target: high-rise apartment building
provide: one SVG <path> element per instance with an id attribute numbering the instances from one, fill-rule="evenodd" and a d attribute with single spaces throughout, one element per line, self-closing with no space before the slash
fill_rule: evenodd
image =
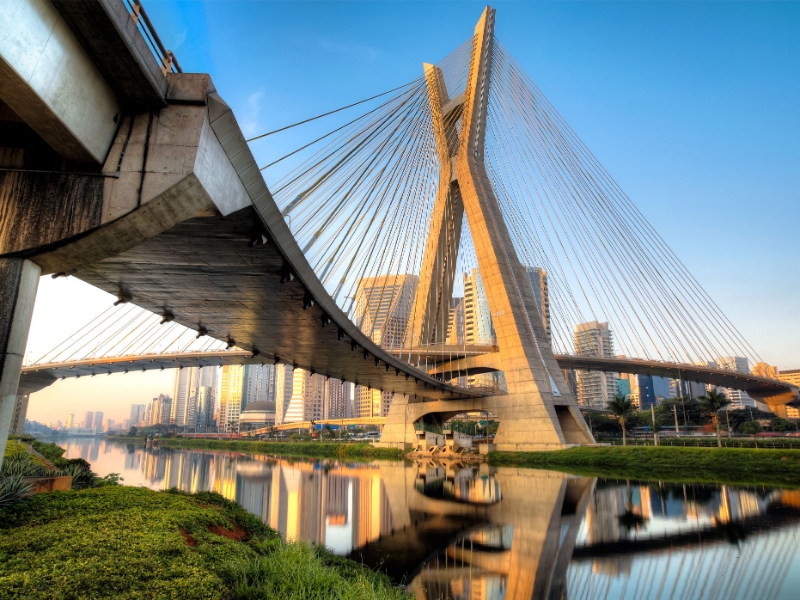
<path id="1" fill-rule="evenodd" d="M 328 398 L 330 383 L 324 376 L 317 374 L 312 375 L 307 370 L 297 368 L 293 370 L 292 393 L 283 419 L 283 423 L 290 423 L 311 420 L 317 420 L 325 418 L 326 402 Z"/>
<path id="2" fill-rule="evenodd" d="M 85 415 L 83 423 L 83 428 L 88 429 L 92 429 L 94 426 L 94 411 L 87 411 Z"/>
<path id="3" fill-rule="evenodd" d="M 104 417 L 104 413 L 100 411 L 95 413 L 94 420 L 94 424 L 93 428 L 95 432 L 102 432 L 104 429 L 104 422 L 103 424 Z"/>
<path id="4" fill-rule="evenodd" d="M 463 273 L 464 295 L 464 308 L 465 316 L 464 335 L 466 346 L 478 346 L 495 345 L 496 343 L 488 301 L 480 273 L 475 267 L 468 273 Z"/>
<path id="5" fill-rule="evenodd" d="M 386 416 L 391 404 L 392 396 L 392 392 L 385 392 L 375 389 L 369 389 L 365 386 L 356 386 L 355 390 L 358 407 L 358 417 L 377 417 Z"/>
<path id="6" fill-rule="evenodd" d="M 172 406 L 173 402 L 172 398 L 164 394 L 160 394 L 158 397 L 153 399 L 150 405 L 148 425 L 167 425 L 171 423 Z"/>
<path id="7" fill-rule="evenodd" d="M 465 345 L 465 298 L 451 298 L 446 343 L 448 345 L 461 346 Z"/>
<path id="8" fill-rule="evenodd" d="M 326 383 L 325 394 L 323 409 L 323 418 L 327 419 L 348 418 L 352 416 L 352 404 L 351 393 L 352 384 L 337 379 L 329 378 Z"/>
<path id="9" fill-rule="evenodd" d="M 216 375 L 218 368 L 213 366 L 205 367 L 188 367 L 176 371 L 172 407 L 171 422 L 180 426 L 193 426 L 196 421 L 196 415 L 198 394 L 201 387 L 216 387 Z"/>
<path id="10" fill-rule="evenodd" d="M 551 325 L 551 320 L 549 300 L 547 272 L 538 267 L 526 267 L 525 269 L 532 289 L 544 328 L 546 332 L 548 341 L 550 341 L 552 336 Z"/>
<path id="11" fill-rule="evenodd" d="M 284 422 L 286 413 L 292 396 L 293 380 L 293 369 L 292 365 L 281 364 L 276 365 L 275 378 L 276 426 Z"/>
<path id="12" fill-rule="evenodd" d="M 74 414 L 68 414 L 68 415 L 66 423 L 66 428 L 69 430 L 73 428 L 74 424 Z"/>
<path id="13" fill-rule="evenodd" d="M 617 390 L 616 386 L 617 374 L 611 373 L 577 370 L 578 401 L 582 406 L 597 408 L 605 408 L 607 403 L 616 396 Z M 604 357 L 614 357 L 613 337 L 607 322 L 592 321 L 576 325 L 574 333 L 574 341 L 575 353 L 578 355 Z"/>
<path id="14" fill-rule="evenodd" d="M 235 432 L 239 421 L 239 416 L 243 407 L 244 393 L 244 365 L 229 365 L 222 367 L 222 372 L 220 388 L 219 409 L 219 416 L 217 426 L 220 431 L 229 432 Z"/>
<path id="15" fill-rule="evenodd" d="M 365 278 L 358 280 L 355 298 L 355 309 L 354 320 L 356 325 L 375 343 L 386 349 L 398 349 L 403 347 L 404 337 L 411 316 L 411 310 L 418 281 L 418 275 L 399 274 Z"/>
<path id="16" fill-rule="evenodd" d="M 131 426 L 137 426 L 145 423 L 146 405 L 142 404 L 131 404 L 131 411 L 130 420 Z"/>

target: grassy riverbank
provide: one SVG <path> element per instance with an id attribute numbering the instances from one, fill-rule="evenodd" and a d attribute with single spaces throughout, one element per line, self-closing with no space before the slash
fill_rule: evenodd
<path id="1" fill-rule="evenodd" d="M 550 452 L 495 452 L 489 455 L 489 463 L 495 466 L 513 466 L 563 470 L 577 474 L 603 477 L 684 482 L 710 482 L 732 484 L 759 484 L 800 486 L 800 450 L 763 450 L 723 448 L 651 447 L 586 447 Z"/>
<path id="2" fill-rule="evenodd" d="M 379 459 L 399 460 L 403 458 L 405 453 L 400 449 L 378 448 L 366 443 L 288 442 L 272 442 L 233 440 L 196 439 L 180 438 L 159 438 L 158 444 L 163 447 L 197 449 L 228 450 L 249 453 L 256 453 L 323 458 L 362 459 L 366 460 Z M 144 444 L 144 438 L 109 437 L 113 441 Z"/>
<path id="3" fill-rule="evenodd" d="M 0 598 L 126 598 L 225 599 L 262 598 L 301 599 L 331 598 L 350 599 L 398 599 L 406 597 L 383 576 L 319 548 L 282 542 L 277 534 L 239 506 L 214 493 L 157 492 L 142 488 L 111 486 L 96 489 L 41 494 L 0 513 Z"/>

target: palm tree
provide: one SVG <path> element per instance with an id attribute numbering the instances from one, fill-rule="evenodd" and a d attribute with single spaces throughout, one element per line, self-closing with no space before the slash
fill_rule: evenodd
<path id="1" fill-rule="evenodd" d="M 623 446 L 627 445 L 626 430 L 626 422 L 628 418 L 632 413 L 634 409 L 632 402 L 628 397 L 622 394 L 617 394 L 615 398 L 607 403 L 607 407 L 610 412 L 615 415 L 622 429 L 623 439 Z"/>
<path id="2" fill-rule="evenodd" d="M 731 404 L 725 393 L 717 390 L 711 390 L 705 396 L 700 399 L 700 407 L 704 414 L 708 414 L 713 416 L 716 427 L 716 435 L 719 448 L 721 444 L 719 422 L 719 411 Z"/>

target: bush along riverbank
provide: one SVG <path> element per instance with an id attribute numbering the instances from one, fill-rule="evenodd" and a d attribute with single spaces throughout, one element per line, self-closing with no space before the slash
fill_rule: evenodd
<path id="1" fill-rule="evenodd" d="M 406 455 L 402 450 L 389 448 L 377 448 L 368 443 L 289 442 L 272 442 L 232 440 L 195 439 L 175 437 L 157 439 L 159 447 L 166 447 L 196 449 L 228 450 L 249 453 L 275 454 L 289 456 L 302 456 L 320 458 L 362 459 L 367 460 L 377 459 L 400 460 Z M 109 437 L 112 441 L 144 444 L 145 438 Z"/>
<path id="2" fill-rule="evenodd" d="M 223 599 L 270 598 L 314 600 L 323 598 L 400 600 L 407 597 L 383 576 L 321 548 L 295 543 L 285 544 L 276 532 L 236 504 L 215 493 L 158 492 L 143 488 L 107 486 L 99 488 L 41 494 L 0 511 L 0 599 L 57 598 L 128 598 Z"/>
<path id="3" fill-rule="evenodd" d="M 65 450 L 53 443 L 44 443 L 29 437 L 16 437 L 8 440 L 0 473 L 0 508 L 12 506 L 31 494 L 34 488 L 32 478 L 48 478 L 64 476 L 71 476 L 72 489 L 81 489 L 115 484 L 119 478 L 115 473 L 102 478 L 92 471 L 89 463 L 82 459 L 63 459 Z"/>
<path id="4" fill-rule="evenodd" d="M 489 463 L 494 466 L 515 466 L 568 471 L 575 474 L 614 478 L 684 482 L 710 482 L 728 484 L 761 484 L 800 487 L 800 450 L 765 450 L 722 448 L 658 447 L 618 447 L 582 447 L 550 452 L 494 452 L 489 455 Z"/>

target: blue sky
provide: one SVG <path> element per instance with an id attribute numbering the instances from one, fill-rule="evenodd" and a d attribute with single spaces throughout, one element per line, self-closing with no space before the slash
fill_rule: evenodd
<path id="1" fill-rule="evenodd" d="M 733 2 L 497 2 L 496 34 L 765 360 L 784 369 L 800 367 L 800 235 L 800 3 Z M 260 133 L 393 88 L 421 75 L 423 62 L 437 62 L 470 36 L 484 4 L 469 2 L 163 2 L 148 0 L 144 5 L 167 47 L 173 49 L 184 70 L 210 73 L 219 92 L 233 108 L 246 135 Z M 253 146 L 259 162 L 266 163 L 309 137 L 301 128 Z M 43 350 L 63 338 L 40 338 L 36 326 L 30 343 Z M 61 292 L 57 285 L 46 284 L 39 297 L 43 306 Z M 160 378 L 142 393 L 146 398 L 167 390 Z"/>

